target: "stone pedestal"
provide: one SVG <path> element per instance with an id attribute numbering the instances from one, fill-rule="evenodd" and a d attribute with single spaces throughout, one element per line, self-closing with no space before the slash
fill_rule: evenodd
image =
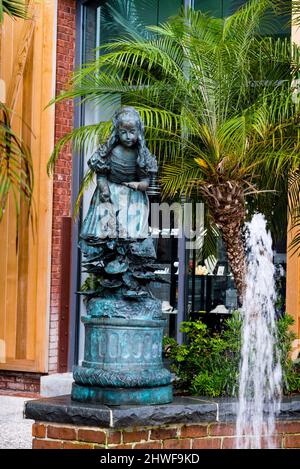
<path id="1" fill-rule="evenodd" d="M 72 389 L 72 399 L 84 402 L 97 402 L 110 405 L 145 404 L 164 404 L 172 401 L 171 373 L 163 367 L 162 358 L 162 342 L 165 320 L 161 318 L 160 304 L 157 300 L 147 299 L 147 302 L 133 303 L 126 301 L 116 301 L 104 299 L 97 299 L 88 310 L 92 314 L 82 318 L 85 328 L 85 351 L 82 366 L 75 367 L 73 371 L 74 382 Z M 102 314 L 108 315 L 110 311 L 114 311 L 114 317 L 103 317 Z"/>

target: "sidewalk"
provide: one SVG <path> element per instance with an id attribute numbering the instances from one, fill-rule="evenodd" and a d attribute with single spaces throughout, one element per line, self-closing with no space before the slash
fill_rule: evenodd
<path id="1" fill-rule="evenodd" d="M 19 449 L 24 448 L 31 449 L 32 436 L 31 436 L 33 420 L 27 420 L 23 419 L 23 414 L 24 402 L 29 400 L 29 398 L 3 395 L 0 395 L 0 449 Z"/>

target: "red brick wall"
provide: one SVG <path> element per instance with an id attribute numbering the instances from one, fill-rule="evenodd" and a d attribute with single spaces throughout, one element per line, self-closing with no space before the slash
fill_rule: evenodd
<path id="1" fill-rule="evenodd" d="M 236 447 L 235 424 L 217 423 L 206 423 L 187 425 L 171 425 L 160 427 L 127 428 L 116 430 L 93 427 L 82 427 L 71 425 L 36 422 L 33 426 L 33 449 L 97 449 L 101 448 L 112 449 L 216 449 L 230 449 Z M 300 421 L 279 421 L 276 426 L 275 443 L 277 448 L 300 448 Z"/>
<path id="2" fill-rule="evenodd" d="M 55 166 L 53 188 L 53 210 L 52 243 L 51 281 L 50 300 L 50 324 L 49 347 L 49 373 L 58 372 L 58 347 L 59 325 L 59 316 L 61 308 L 60 288 L 61 282 L 61 262 L 63 262 L 63 253 L 61 252 L 62 238 L 62 217 L 71 216 L 71 197 L 72 163 L 71 148 L 65 148 L 61 153 Z M 74 69 L 75 57 L 75 26 L 76 4 L 76 0 L 58 0 L 56 70 L 56 95 L 65 90 L 71 74 Z M 64 102 L 57 104 L 55 108 L 55 143 L 73 128 L 73 101 L 69 100 Z"/>
<path id="3" fill-rule="evenodd" d="M 13 391 L 20 392 L 35 393 L 39 393 L 40 389 L 40 380 L 41 374 L 35 373 L 31 373 L 10 371 L 0 370 L 0 390 L 4 390 L 7 392 Z"/>

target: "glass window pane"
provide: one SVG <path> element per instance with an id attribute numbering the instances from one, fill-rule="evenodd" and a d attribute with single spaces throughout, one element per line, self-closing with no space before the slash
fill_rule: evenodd
<path id="1" fill-rule="evenodd" d="M 195 0 L 194 5 L 195 10 L 200 11 L 204 13 L 208 13 L 216 17 L 222 17 L 223 15 L 223 4 L 222 0 Z"/>
<path id="2" fill-rule="evenodd" d="M 195 0 L 194 5 L 195 10 L 199 10 L 203 12 L 208 13 L 216 17 L 220 17 L 220 18 L 228 16 L 232 14 L 239 8 L 247 2 L 247 0 Z M 274 17 L 272 14 L 273 17 L 271 29 L 268 25 L 262 27 L 262 34 L 270 34 L 275 37 L 284 36 L 290 36 L 290 27 L 288 24 L 289 18 L 288 14 L 287 16 Z"/>
<path id="3" fill-rule="evenodd" d="M 159 0 L 158 5 L 158 23 L 164 22 L 171 16 L 173 16 L 177 14 L 180 10 L 183 5 L 183 4 L 182 0 Z"/>
<path id="4" fill-rule="evenodd" d="M 108 2 L 102 2 L 101 9 L 101 27 L 100 41 L 107 42 L 125 33 L 128 28 L 132 31 L 136 29 L 141 33 L 145 33 L 144 26 L 151 25 L 156 25 L 167 20 L 168 17 L 177 14 L 183 3 L 182 0 L 125 0 L 121 1 L 117 0 L 113 0 Z"/>

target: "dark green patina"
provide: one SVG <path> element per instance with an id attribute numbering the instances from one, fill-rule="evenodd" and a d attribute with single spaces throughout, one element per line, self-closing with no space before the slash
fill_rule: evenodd
<path id="1" fill-rule="evenodd" d="M 157 171 L 156 159 L 149 151 L 144 141 L 143 126 L 139 115 L 135 109 L 127 107 L 120 110 L 114 117 L 111 136 L 105 145 L 101 145 L 89 160 L 89 166 L 97 174 L 97 185 L 87 214 L 82 227 L 79 244 L 84 258 L 83 267 L 89 275 L 80 293 L 85 296 L 87 315 L 82 318 L 85 328 L 85 341 L 84 360 L 81 366 L 76 366 L 73 371 L 74 381 L 72 392 L 72 399 L 84 402 L 90 401 L 113 405 L 136 404 L 160 404 L 172 402 L 171 373 L 162 365 L 162 339 L 165 322 L 162 316 L 161 302 L 153 297 L 149 285 L 151 281 L 162 282 L 162 278 L 154 272 L 160 267 L 155 263 L 156 257 L 153 240 L 149 235 L 148 219 L 149 203 L 146 191 L 149 187 L 150 179 Z"/>
<path id="2" fill-rule="evenodd" d="M 85 354 L 83 364 L 74 368 L 73 373 L 75 382 L 73 386 L 72 395 L 74 399 L 84 401 L 97 401 L 113 405 L 145 403 L 150 404 L 168 402 L 172 401 L 172 388 L 170 384 L 171 377 L 169 371 L 162 366 L 162 338 L 164 323 L 164 319 L 142 319 L 141 315 L 136 319 L 127 319 L 116 317 L 112 318 L 91 316 L 82 318 L 85 328 Z M 100 310 L 101 302 L 108 303 L 105 299 L 98 299 Z M 156 311 L 159 304 L 158 300 L 150 299 L 155 303 Z"/>

